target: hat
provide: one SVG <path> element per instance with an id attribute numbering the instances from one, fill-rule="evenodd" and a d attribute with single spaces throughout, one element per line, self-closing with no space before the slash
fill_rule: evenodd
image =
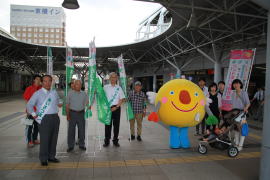
<path id="1" fill-rule="evenodd" d="M 141 82 L 140 81 L 136 81 L 135 83 L 135 87 L 136 85 L 140 85 L 141 87 Z"/>

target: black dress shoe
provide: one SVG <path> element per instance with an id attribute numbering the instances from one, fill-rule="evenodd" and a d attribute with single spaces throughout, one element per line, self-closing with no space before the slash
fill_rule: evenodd
<path id="1" fill-rule="evenodd" d="M 120 147 L 120 144 L 117 142 L 113 142 L 113 145 L 116 147 Z"/>
<path id="2" fill-rule="evenodd" d="M 69 148 L 68 147 L 67 152 L 70 152 L 74 150 L 74 148 Z"/>
<path id="3" fill-rule="evenodd" d="M 53 159 L 48 159 L 49 162 L 58 163 L 60 162 L 60 160 L 55 158 Z"/>
<path id="4" fill-rule="evenodd" d="M 86 147 L 80 147 L 78 148 L 84 151 L 86 151 Z"/>
<path id="5" fill-rule="evenodd" d="M 103 147 L 108 147 L 110 143 L 105 143 L 104 142 Z"/>
<path id="6" fill-rule="evenodd" d="M 141 136 L 137 136 L 137 140 L 140 141 L 142 141 Z"/>
<path id="7" fill-rule="evenodd" d="M 48 162 L 46 160 L 45 162 L 41 162 L 41 165 L 44 166 L 48 166 Z"/>

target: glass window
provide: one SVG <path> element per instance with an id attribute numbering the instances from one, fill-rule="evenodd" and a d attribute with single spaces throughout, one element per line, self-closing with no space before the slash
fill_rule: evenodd
<path id="1" fill-rule="evenodd" d="M 15 31 L 15 27 L 11 27 L 11 30 L 14 31 Z"/>
<path id="2" fill-rule="evenodd" d="M 56 34 L 56 38 L 59 38 L 60 37 L 59 34 Z"/>
<path id="3" fill-rule="evenodd" d="M 32 28 L 30 27 L 29 26 L 28 31 L 32 31 Z"/>
<path id="4" fill-rule="evenodd" d="M 54 32 L 54 28 L 51 28 L 50 32 Z"/>
<path id="5" fill-rule="evenodd" d="M 45 43 L 48 43 L 48 39 L 45 39 Z"/>
<path id="6" fill-rule="evenodd" d="M 54 34 L 50 34 L 50 38 L 54 38 Z"/>
<path id="7" fill-rule="evenodd" d="M 22 41 L 26 42 L 26 39 L 24 38 L 22 38 Z"/>
<path id="8" fill-rule="evenodd" d="M 59 40 L 56 40 L 56 43 L 59 44 Z"/>
<path id="9" fill-rule="evenodd" d="M 49 36 L 46 32 L 45 37 L 47 38 Z"/>
<path id="10" fill-rule="evenodd" d="M 37 37 L 37 33 L 34 33 L 34 37 Z"/>
<path id="11" fill-rule="evenodd" d="M 21 36 L 21 33 L 17 33 L 17 36 Z"/>
<path id="12" fill-rule="evenodd" d="M 45 32 L 49 32 L 49 29 L 47 28 L 45 28 Z"/>
<path id="13" fill-rule="evenodd" d="M 39 32 L 43 32 L 43 28 L 39 28 Z"/>
<path id="14" fill-rule="evenodd" d="M 26 31 L 26 28 L 24 26 L 22 30 L 25 31 Z"/>
<path id="15" fill-rule="evenodd" d="M 43 34 L 39 34 L 39 37 L 43 37 Z"/>
<path id="16" fill-rule="evenodd" d="M 28 39 L 27 41 L 28 43 L 32 43 L 31 39 Z"/>
<path id="17" fill-rule="evenodd" d="M 54 43 L 54 39 L 53 41 L 51 38 L 50 43 Z"/>
<path id="18" fill-rule="evenodd" d="M 37 39 L 34 39 L 34 43 L 37 43 Z"/>
<path id="19" fill-rule="evenodd" d="M 28 37 L 32 37 L 32 34 L 30 33 L 28 33 Z"/>
<path id="20" fill-rule="evenodd" d="M 56 32 L 60 32 L 60 29 L 58 28 L 57 27 Z"/>
<path id="21" fill-rule="evenodd" d="M 22 37 L 26 37 L 26 33 L 24 33 L 23 32 Z"/>
<path id="22" fill-rule="evenodd" d="M 43 40 L 41 39 L 39 39 L 39 43 L 43 43 Z"/>
<path id="23" fill-rule="evenodd" d="M 17 27 L 17 31 L 21 31 L 21 28 L 19 27 Z"/>

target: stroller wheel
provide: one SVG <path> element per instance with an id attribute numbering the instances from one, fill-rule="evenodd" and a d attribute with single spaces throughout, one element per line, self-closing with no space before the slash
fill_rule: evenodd
<path id="1" fill-rule="evenodd" d="M 238 151 L 237 147 L 232 146 L 228 148 L 228 156 L 231 157 L 236 157 L 238 155 Z"/>
<path id="2" fill-rule="evenodd" d="M 206 145 L 201 145 L 201 143 L 198 147 L 198 152 L 201 154 L 206 154 L 207 153 L 207 149 Z"/>

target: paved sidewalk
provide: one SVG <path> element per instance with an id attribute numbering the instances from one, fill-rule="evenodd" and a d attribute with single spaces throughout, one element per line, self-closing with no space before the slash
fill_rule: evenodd
<path id="1" fill-rule="evenodd" d="M 57 149 L 57 156 L 62 162 L 58 164 L 54 164 L 50 163 L 48 167 L 41 167 L 38 159 L 39 145 L 29 150 L 26 146 L 24 134 L 24 126 L 20 124 L 20 119 L 24 114 L 13 114 L 19 112 L 24 112 L 25 104 L 21 99 L 14 99 L 8 102 L 0 103 L 0 118 L 4 119 L 0 124 L 0 154 L 0 175 L 1 179 L 70 179 L 74 180 L 77 179 L 137 179 L 141 180 L 148 179 L 162 180 L 167 179 L 207 180 L 212 179 L 249 180 L 258 179 L 260 158 L 260 149 L 261 131 L 251 129 L 250 135 L 245 142 L 245 149 L 241 152 L 237 158 L 229 158 L 226 151 L 222 151 L 210 148 L 207 155 L 200 155 L 197 151 L 197 137 L 193 136 L 194 132 L 194 128 L 190 128 L 189 133 L 192 146 L 190 149 L 170 149 L 168 144 L 169 132 L 165 125 L 150 122 L 144 120 L 143 125 L 142 142 L 134 141 L 129 142 L 129 125 L 126 120 L 124 107 L 122 107 L 122 111 L 120 129 L 120 142 L 121 147 L 117 148 L 111 145 L 107 148 L 102 147 L 104 135 L 104 125 L 97 121 L 95 107 L 93 110 L 93 118 L 88 120 L 88 129 L 87 152 L 81 151 L 76 147 L 74 153 L 67 153 L 67 122 L 64 116 L 60 116 L 61 121 Z"/>

